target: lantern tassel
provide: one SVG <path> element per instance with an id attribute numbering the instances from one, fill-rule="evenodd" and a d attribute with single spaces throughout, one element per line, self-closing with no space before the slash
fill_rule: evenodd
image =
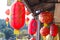
<path id="1" fill-rule="evenodd" d="M 14 29 L 14 33 L 15 35 L 19 35 L 20 33 L 20 31 L 16 29 Z"/>
<path id="2" fill-rule="evenodd" d="M 49 25 L 45 23 L 44 22 L 44 27 L 47 27 Z"/>
<path id="3" fill-rule="evenodd" d="M 46 40 L 46 36 L 43 36 L 43 40 Z"/>

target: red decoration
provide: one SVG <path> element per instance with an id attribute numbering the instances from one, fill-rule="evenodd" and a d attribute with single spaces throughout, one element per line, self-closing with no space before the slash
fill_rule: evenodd
<path id="1" fill-rule="evenodd" d="M 37 26 L 37 21 L 34 19 L 32 19 L 28 28 L 29 35 L 30 34 L 32 35 L 36 33 L 38 25 Z"/>
<path id="2" fill-rule="evenodd" d="M 58 28 L 57 25 L 53 24 L 50 26 L 50 35 L 52 36 L 56 36 L 58 32 Z"/>
<path id="3" fill-rule="evenodd" d="M 10 10 L 8 8 L 5 13 L 8 15 L 10 14 Z"/>
<path id="4" fill-rule="evenodd" d="M 40 14 L 39 18 L 40 16 L 40 21 L 43 23 L 48 23 L 52 22 L 53 18 L 53 16 L 51 12 L 44 12 L 40 13 Z"/>
<path id="5" fill-rule="evenodd" d="M 25 10 L 25 14 L 28 15 L 31 13 L 27 10 Z"/>
<path id="6" fill-rule="evenodd" d="M 29 20 L 28 16 L 26 19 L 27 23 Z"/>
<path id="7" fill-rule="evenodd" d="M 10 21 L 9 20 L 8 16 L 6 19 L 6 22 Z"/>
<path id="8" fill-rule="evenodd" d="M 49 33 L 49 29 L 46 27 L 44 27 L 40 29 L 40 34 L 43 36 L 47 36 Z"/>
<path id="9" fill-rule="evenodd" d="M 22 28 L 25 22 L 25 8 L 23 3 L 18 1 L 13 5 L 12 9 L 11 20 L 11 22 L 10 23 L 12 28 L 17 29 L 18 30 Z"/>

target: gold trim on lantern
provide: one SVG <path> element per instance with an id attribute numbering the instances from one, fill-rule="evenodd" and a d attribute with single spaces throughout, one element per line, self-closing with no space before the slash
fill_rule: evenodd
<path id="1" fill-rule="evenodd" d="M 16 1 L 21 2 L 23 0 L 18 0 Z"/>
<path id="2" fill-rule="evenodd" d="M 16 29 L 14 29 L 14 33 L 15 35 L 19 35 L 20 33 L 20 31 Z"/>
<path id="3" fill-rule="evenodd" d="M 49 25 L 45 23 L 44 22 L 44 27 L 47 27 Z"/>
<path id="4" fill-rule="evenodd" d="M 43 36 L 43 40 L 46 40 L 46 36 Z"/>

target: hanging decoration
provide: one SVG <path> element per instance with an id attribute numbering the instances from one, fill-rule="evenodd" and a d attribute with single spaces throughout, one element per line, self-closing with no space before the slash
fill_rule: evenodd
<path id="1" fill-rule="evenodd" d="M 43 23 L 48 23 L 52 22 L 53 18 L 53 17 L 52 13 L 47 11 L 48 12 L 41 12 L 39 16 L 39 18 L 42 24 Z"/>
<path id="2" fill-rule="evenodd" d="M 43 38 L 43 40 L 46 40 L 46 36 L 50 33 L 50 31 L 47 24 L 45 22 L 44 25 L 40 30 L 40 33 Z"/>
<path id="3" fill-rule="evenodd" d="M 6 20 L 6 24 L 8 27 L 9 18 L 7 16 Z"/>
<path id="4" fill-rule="evenodd" d="M 28 26 L 29 20 L 28 16 L 25 20 L 26 25 Z"/>
<path id="5" fill-rule="evenodd" d="M 43 36 L 47 36 L 49 33 L 49 29 L 46 27 L 42 27 L 40 30 L 40 34 Z"/>
<path id="6" fill-rule="evenodd" d="M 20 30 L 23 26 L 25 22 L 25 9 L 24 4 L 20 1 L 22 0 L 17 0 L 17 1 L 14 5 L 13 3 L 12 10 L 11 19 L 10 24 L 13 29 L 14 29 L 14 34 L 19 34 L 20 33 L 19 28 Z"/>
<path id="7" fill-rule="evenodd" d="M 41 28 L 40 33 L 43 37 L 43 40 L 46 40 L 46 37 L 50 32 L 49 28 L 47 27 L 49 23 L 51 23 L 53 20 L 53 16 L 51 12 L 45 11 L 47 12 L 41 12 L 39 16 L 39 18 L 42 24 L 43 22 L 44 24 L 45 25 Z"/>
<path id="8" fill-rule="evenodd" d="M 54 24 L 53 23 L 50 27 L 50 35 L 54 37 L 57 35 L 58 31 L 58 26 Z"/>
<path id="9" fill-rule="evenodd" d="M 28 15 L 31 13 L 27 10 L 25 10 L 25 14 Z"/>
<path id="10" fill-rule="evenodd" d="M 34 35 L 36 33 L 38 25 L 36 19 L 32 19 L 30 23 L 28 28 L 28 32 L 30 35 Z"/>
<path id="11" fill-rule="evenodd" d="M 10 9 L 8 9 L 5 11 L 6 15 L 9 15 L 10 13 Z"/>

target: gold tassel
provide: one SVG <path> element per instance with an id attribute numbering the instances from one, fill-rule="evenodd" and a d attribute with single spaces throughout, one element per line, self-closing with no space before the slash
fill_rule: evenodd
<path id="1" fill-rule="evenodd" d="M 20 31 L 16 29 L 14 29 L 14 33 L 15 35 L 19 35 L 20 33 Z"/>
<path id="2" fill-rule="evenodd" d="M 49 25 L 45 23 L 44 22 L 44 27 L 47 27 Z"/>
<path id="3" fill-rule="evenodd" d="M 46 36 L 43 36 L 43 40 L 46 40 Z"/>

